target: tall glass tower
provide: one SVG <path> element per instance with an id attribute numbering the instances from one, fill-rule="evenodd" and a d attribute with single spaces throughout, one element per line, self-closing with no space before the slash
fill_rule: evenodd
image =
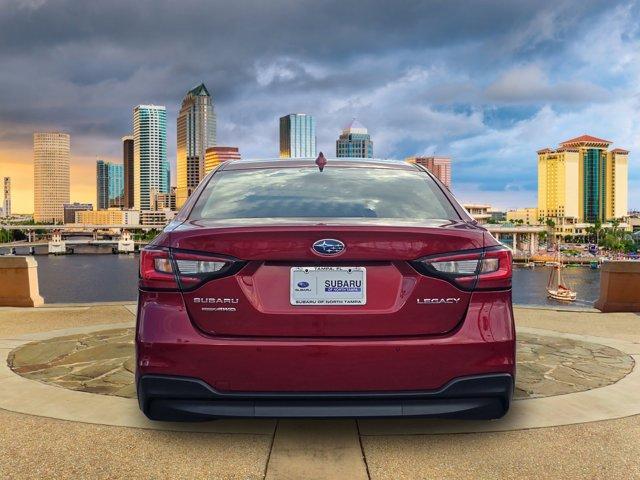
<path id="1" fill-rule="evenodd" d="M 200 84 L 188 92 L 184 98 L 177 119 L 177 178 L 176 201 L 177 207 L 182 206 L 204 176 L 204 169 L 205 153 L 207 148 L 216 145 L 216 117 L 212 98 L 204 84 Z"/>
<path id="2" fill-rule="evenodd" d="M 343 130 L 336 143 L 336 156 L 339 158 L 349 157 L 350 158 L 373 158 L 373 144 L 367 129 L 359 122 L 354 118 Z"/>
<path id="3" fill-rule="evenodd" d="M 316 158 L 316 128 L 315 119 L 310 115 L 299 113 L 301 114 L 290 114 L 280 118 L 280 150 L 279 154 L 280 158 Z"/>
<path id="4" fill-rule="evenodd" d="M 116 164 L 109 162 L 105 162 L 102 160 L 97 160 L 96 165 L 96 180 L 97 192 L 96 196 L 97 204 L 97 209 L 101 210 L 113 207 L 124 207 L 124 169 L 122 164 Z"/>
<path id="5" fill-rule="evenodd" d="M 166 134 L 166 110 L 165 106 L 145 105 L 140 105 L 135 107 L 133 111 L 134 141 L 134 207 L 138 210 L 151 210 L 152 202 L 155 193 L 170 193 L 170 171 L 167 157 Z"/>
<path id="6" fill-rule="evenodd" d="M 108 209 L 108 163 L 101 160 L 96 160 L 96 208 L 99 210 Z"/>

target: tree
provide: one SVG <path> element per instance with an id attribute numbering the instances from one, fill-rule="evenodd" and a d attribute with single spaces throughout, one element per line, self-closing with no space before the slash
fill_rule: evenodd
<path id="1" fill-rule="evenodd" d="M 12 241 L 13 237 L 11 231 L 4 229 L 0 229 L 0 243 L 8 243 Z"/>

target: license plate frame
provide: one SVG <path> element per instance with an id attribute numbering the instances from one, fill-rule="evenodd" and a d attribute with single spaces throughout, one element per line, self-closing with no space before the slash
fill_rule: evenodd
<path id="1" fill-rule="evenodd" d="M 338 267 L 299 266 L 290 268 L 290 304 L 294 306 L 362 306 L 367 304 L 366 285 L 366 267 Z M 335 281 L 327 287 L 324 280 Z"/>

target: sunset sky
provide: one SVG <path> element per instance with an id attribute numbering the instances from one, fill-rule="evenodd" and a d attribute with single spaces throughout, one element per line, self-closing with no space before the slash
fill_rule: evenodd
<path id="1" fill-rule="evenodd" d="M 453 157 L 453 190 L 461 201 L 485 202 L 504 208 L 536 205 L 536 150 L 585 133 L 608 139 L 617 147 L 630 149 L 630 208 L 640 210 L 640 7 L 638 1 L 543 0 L 511 1 L 284 1 L 93 1 L 0 0 L 0 177 L 12 176 L 14 212 L 32 213 L 33 131 L 62 130 L 69 132 L 72 140 L 71 200 L 95 202 L 95 159 L 121 161 L 120 137 L 131 132 L 131 110 L 136 104 L 165 104 L 168 110 L 168 153 L 175 171 L 175 118 L 184 92 L 203 81 L 213 96 L 218 119 L 218 144 L 239 146 L 243 157 L 277 156 L 278 116 L 301 111 L 316 116 L 319 151 L 334 157 L 336 139 L 342 126 L 356 116 L 371 132 L 376 157 L 395 158 L 434 153 Z"/>

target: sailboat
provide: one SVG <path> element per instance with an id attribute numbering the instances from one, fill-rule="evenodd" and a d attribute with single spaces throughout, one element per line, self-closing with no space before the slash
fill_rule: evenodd
<path id="1" fill-rule="evenodd" d="M 548 297 L 560 301 L 566 301 L 571 302 L 576 300 L 577 293 L 566 286 L 562 278 L 561 270 L 563 266 L 559 251 L 556 252 L 557 260 L 550 273 L 547 288 Z"/>

